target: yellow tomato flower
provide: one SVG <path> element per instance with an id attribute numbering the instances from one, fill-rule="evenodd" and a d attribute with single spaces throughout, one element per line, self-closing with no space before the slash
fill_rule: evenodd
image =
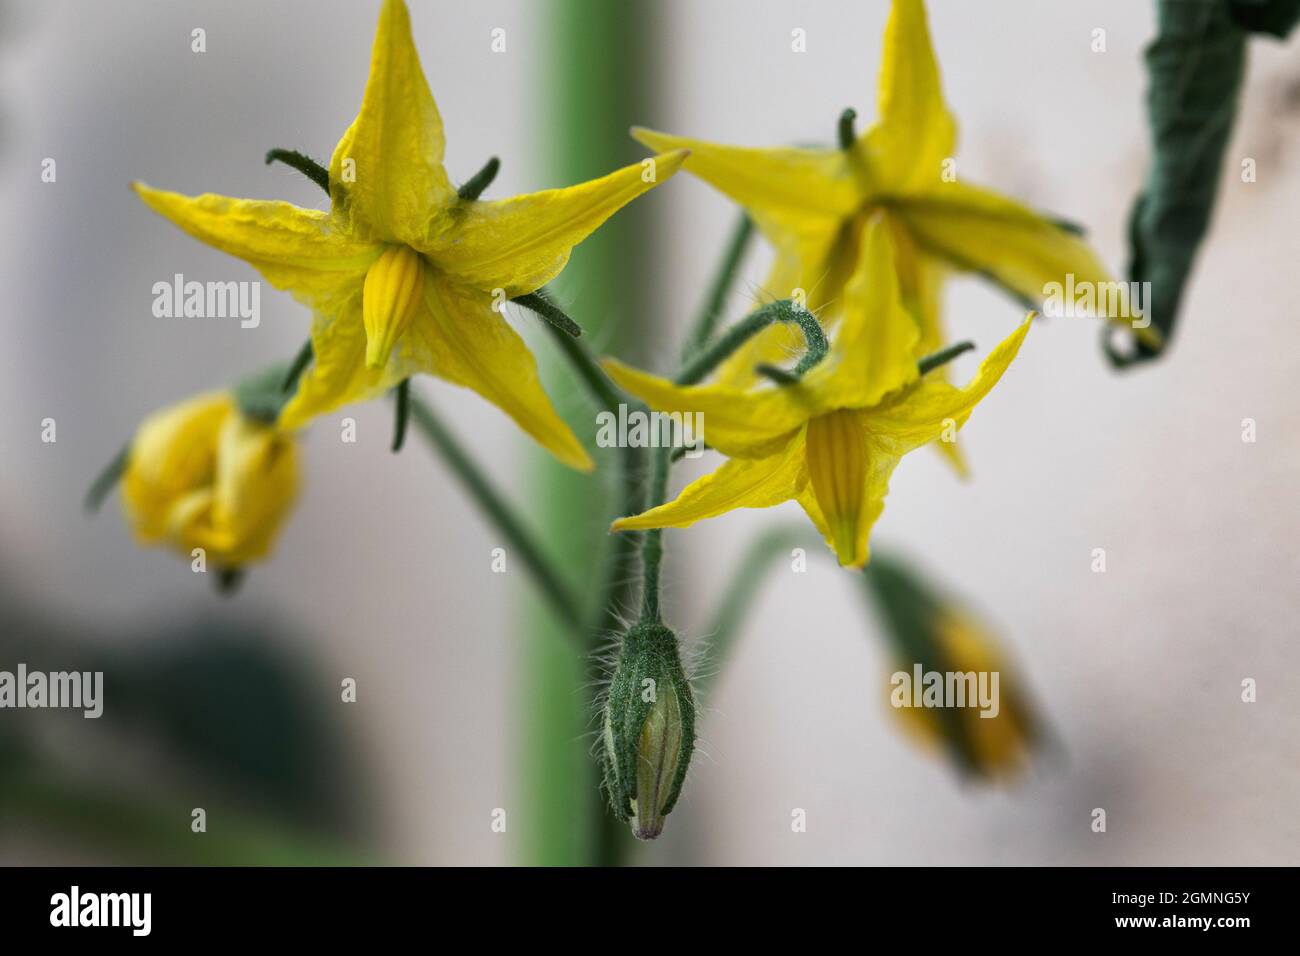
<path id="1" fill-rule="evenodd" d="M 932 374 L 921 377 L 915 355 L 918 327 L 903 305 L 886 224 L 878 216 L 866 226 L 856 275 L 846 287 L 844 313 L 838 333 L 826 357 L 794 384 L 743 389 L 721 384 L 681 386 L 611 361 L 604 363 L 614 381 L 659 411 L 703 414 L 704 441 L 730 458 L 721 468 L 686 487 L 674 501 L 613 523 L 613 531 L 684 526 L 738 508 L 768 507 L 796 498 L 844 566 L 860 567 L 867 563 L 869 530 L 882 511 L 890 476 L 903 454 L 959 428 L 1012 362 L 1029 328 L 1032 315 L 985 359 L 971 384 L 956 389 Z"/>
<path id="2" fill-rule="evenodd" d="M 925 745 L 945 750 L 956 749 L 964 763 L 977 774 L 989 779 L 1013 776 L 1024 768 L 1041 736 L 1038 720 L 1008 662 L 1000 653 L 994 640 L 978 623 L 965 615 L 947 609 L 936 617 L 932 631 L 937 656 L 932 665 L 946 672 L 985 674 L 998 673 L 996 716 L 984 717 L 977 706 L 953 707 L 946 712 L 926 707 L 891 707 L 906 729 Z M 900 666 L 911 667 L 913 662 L 899 661 Z"/>
<path id="3" fill-rule="evenodd" d="M 375 397 L 415 373 L 425 372 L 474 390 L 509 414 L 522 429 L 568 465 L 587 470 L 593 462 L 543 392 L 534 358 L 498 309 L 504 300 L 533 292 L 560 274 L 573 248 L 622 206 L 672 175 L 686 154 L 679 150 L 577 186 L 494 201 L 461 200 L 443 167 L 444 127 L 418 60 L 404 2 L 384 0 L 373 50 L 369 77 L 359 114 L 337 145 L 329 167 L 330 212 L 303 209 L 284 202 L 234 199 L 210 194 L 191 197 L 134 185 L 143 202 L 196 238 L 250 263 L 276 288 L 288 290 L 313 309 L 314 362 L 282 415 L 281 424 L 290 429 L 344 404 Z"/>
<path id="4" fill-rule="evenodd" d="M 123 502 L 129 525 L 140 544 L 167 546 L 189 558 L 196 547 L 204 550 L 206 561 L 219 570 L 234 570 L 267 555 L 296 498 L 299 486 L 296 444 L 292 436 L 276 427 L 244 416 L 230 392 L 215 392 L 201 395 L 151 415 L 140 425 L 131 443 L 122 480 Z"/>
<path id="5" fill-rule="evenodd" d="M 922 0 L 895 0 L 886 29 L 878 95 L 878 120 L 846 149 L 730 147 L 639 128 L 632 131 L 637 140 L 655 150 L 690 148 L 685 167 L 743 206 L 774 247 L 777 257 L 764 291 L 783 300 L 804 289 L 807 307 L 828 322 L 833 322 L 856 264 L 866 222 L 878 211 L 883 212 L 897 249 L 896 263 L 903 302 L 918 323 L 917 355 L 930 354 L 946 344 L 940 318 L 940 284 L 947 270 L 983 272 L 1020 296 L 1041 302 L 1046 282 L 1063 282 L 1072 273 L 1076 283 L 1110 281 L 1107 271 L 1084 242 L 1045 217 L 1008 198 L 947 176 L 955 149 L 956 125 L 945 104 Z M 798 330 L 778 324 L 757 337 L 720 371 L 717 381 L 731 385 L 751 385 L 756 364 L 780 360 L 798 345 Z"/>

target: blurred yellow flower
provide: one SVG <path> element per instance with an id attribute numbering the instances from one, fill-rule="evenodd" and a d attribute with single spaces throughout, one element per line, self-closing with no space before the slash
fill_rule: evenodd
<path id="1" fill-rule="evenodd" d="M 205 562 L 217 570 L 230 571 L 267 556 L 300 488 L 295 438 L 276 427 L 243 415 L 231 393 L 213 391 L 150 415 L 139 427 L 130 444 L 122 484 L 124 508 L 135 537 L 141 544 L 166 546 L 192 559 L 194 549 L 203 549 Z"/>
<path id="2" fill-rule="evenodd" d="M 890 476 L 904 454 L 937 438 L 951 439 L 1016 356 L 1033 315 L 987 356 L 969 386 L 958 389 L 931 374 L 921 377 L 915 356 L 918 328 L 902 303 L 887 223 L 879 215 L 867 223 L 853 280 L 846 286 L 843 320 L 828 355 L 794 384 L 743 389 L 721 384 L 681 386 L 607 359 L 605 367 L 615 382 L 661 412 L 703 413 L 704 441 L 730 458 L 721 468 L 686 487 L 674 501 L 614 522 L 614 531 L 683 526 L 739 508 L 769 507 L 796 498 L 844 566 L 859 567 L 867 564 L 869 531 L 883 509 Z"/>
<path id="3" fill-rule="evenodd" d="M 998 673 L 995 716 L 981 716 L 981 708 L 973 706 L 939 708 L 907 706 L 891 708 L 898 716 L 904 728 L 924 744 L 954 754 L 965 767 L 980 776 L 992 779 L 1012 776 L 1024 768 L 1041 738 L 1041 728 L 1015 675 L 993 639 L 980 625 L 966 615 L 947 609 L 935 615 L 930 632 L 936 656 L 926 665 L 950 673 L 985 675 Z M 911 662 L 899 661 L 900 665 L 911 666 Z"/>
<path id="4" fill-rule="evenodd" d="M 743 206 L 776 250 L 777 258 L 764 290 L 779 300 L 805 293 L 807 307 L 829 326 L 835 321 L 858 259 L 864 227 L 873 214 L 883 213 L 893 242 L 903 304 L 918 323 L 917 356 L 930 354 L 946 344 L 940 316 L 940 285 L 947 270 L 982 272 L 1022 297 L 1042 302 L 1045 284 L 1073 275 L 1077 282 L 1110 282 L 1107 271 L 1085 243 L 1049 219 L 1004 196 L 957 180 L 954 162 L 956 125 L 945 104 L 922 0 L 895 0 L 885 33 L 876 122 L 846 148 L 746 148 L 720 145 L 638 128 L 632 135 L 654 150 L 690 148 L 685 167 Z M 797 328 L 775 324 L 738 351 L 720 371 L 716 381 L 733 387 L 753 384 L 755 366 L 780 360 L 799 346 Z M 953 443 L 942 447 L 960 470 L 964 470 Z"/>
<path id="5" fill-rule="evenodd" d="M 678 150 L 577 186 L 494 201 L 460 199 L 443 166 L 445 132 L 413 44 L 407 10 L 402 0 L 384 0 L 373 50 L 369 77 L 359 114 L 337 145 L 329 167 L 331 211 L 306 210 L 284 202 L 234 199 L 210 194 L 192 197 L 134 185 L 143 202 L 191 235 L 253 265 L 274 287 L 288 290 L 315 310 L 311 334 L 315 360 L 280 419 L 290 428 L 347 403 L 375 397 L 415 373 L 425 372 L 474 390 L 506 412 L 525 431 L 569 466 L 590 470 L 591 459 L 542 391 L 534 358 L 499 310 L 506 299 L 534 292 L 561 272 L 573 248 L 622 206 L 673 175 L 686 154 Z"/>

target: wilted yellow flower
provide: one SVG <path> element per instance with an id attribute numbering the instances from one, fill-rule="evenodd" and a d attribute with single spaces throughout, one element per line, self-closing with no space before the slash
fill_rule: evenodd
<path id="1" fill-rule="evenodd" d="M 1004 196 L 958 180 L 954 164 L 956 123 L 945 105 L 922 0 L 895 0 L 885 33 L 876 122 L 846 148 L 745 148 L 721 145 L 637 128 L 632 135 L 654 150 L 690 148 L 685 167 L 743 206 L 776 250 L 777 258 L 764 290 L 777 299 L 791 298 L 803 289 L 808 307 L 830 326 L 835 320 L 858 258 L 865 226 L 874 214 L 883 213 L 894 243 L 902 302 L 918 323 L 917 356 L 930 354 L 946 344 L 940 316 L 940 286 L 949 270 L 981 272 L 1031 301 L 1043 301 L 1045 283 L 1062 282 L 1072 273 L 1077 283 L 1110 281 L 1107 271 L 1084 242 L 1049 219 Z M 797 328 L 775 324 L 738 351 L 718 373 L 717 382 L 737 387 L 752 384 L 756 365 L 779 361 L 799 346 Z M 954 443 L 941 446 L 962 470 Z"/>
<path id="2" fill-rule="evenodd" d="M 300 488 L 295 438 L 276 427 L 243 415 L 231 393 L 213 391 L 150 415 L 139 427 L 130 444 L 122 480 L 123 501 L 129 524 L 140 544 L 166 546 L 191 559 L 194 549 L 203 549 L 206 563 L 219 570 L 233 570 L 267 556 Z"/>
<path id="3" fill-rule="evenodd" d="M 869 530 L 882 512 L 891 474 L 903 454 L 959 428 L 1012 362 L 1029 328 L 1031 317 L 987 356 L 970 385 L 958 389 L 930 374 L 921 377 L 915 354 L 918 327 L 903 307 L 886 225 L 878 216 L 866 227 L 855 277 L 846 288 L 842 324 L 827 356 L 795 383 L 742 389 L 726 385 L 681 386 L 609 360 L 604 364 L 614 381 L 659 411 L 703 414 L 704 441 L 730 458 L 721 468 L 686 487 L 674 501 L 613 523 L 614 531 L 684 526 L 739 508 L 769 507 L 791 499 L 798 500 L 843 565 L 860 567 L 869 561 Z"/>
<path id="4" fill-rule="evenodd" d="M 375 397 L 415 373 L 425 372 L 474 390 L 506 412 L 526 432 L 568 465 L 590 470 L 591 460 L 542 390 L 534 358 L 500 312 L 504 300 L 534 292 L 561 272 L 573 248 L 628 202 L 674 174 L 686 153 L 676 151 L 573 187 L 494 201 L 460 199 L 443 166 L 445 132 L 413 44 L 407 10 L 402 0 L 385 0 L 374 44 L 369 77 L 359 115 L 336 146 L 329 168 L 330 212 L 303 209 L 284 202 L 233 199 L 208 193 L 194 198 L 135 185 L 145 203 L 196 238 L 249 262 L 275 287 L 288 290 L 315 310 L 311 334 L 315 360 L 280 419 L 287 428 L 350 402 Z"/>
<path id="5" fill-rule="evenodd" d="M 947 673 L 974 675 L 998 675 L 994 686 L 996 699 L 986 713 L 968 701 L 966 706 L 942 708 L 909 706 L 892 707 L 905 728 L 926 744 L 956 755 L 961 764 L 984 778 L 1013 776 L 1026 765 L 1041 737 L 1039 724 L 1008 661 L 1001 655 L 994 640 L 978 623 L 961 613 L 946 609 L 933 619 L 930 635 L 935 644 L 935 659 L 929 663 Z"/>

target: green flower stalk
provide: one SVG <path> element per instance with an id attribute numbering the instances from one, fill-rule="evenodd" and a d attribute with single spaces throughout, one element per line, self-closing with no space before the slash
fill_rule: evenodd
<path id="1" fill-rule="evenodd" d="M 634 835 L 640 840 L 653 840 L 663 831 L 664 821 L 677 802 L 688 769 L 695 742 L 695 701 L 680 659 L 676 635 L 660 622 L 642 622 L 629 629 L 624 639 L 604 710 L 603 734 L 604 787 L 615 815 L 630 824 Z"/>

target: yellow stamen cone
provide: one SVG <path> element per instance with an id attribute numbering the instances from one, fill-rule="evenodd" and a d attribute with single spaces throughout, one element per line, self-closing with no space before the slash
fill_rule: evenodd
<path id="1" fill-rule="evenodd" d="M 363 322 L 367 337 L 366 365 L 371 368 L 381 368 L 386 364 L 395 344 L 407 330 L 419 309 L 423 290 L 424 270 L 422 257 L 410 246 L 400 245 L 388 248 L 370 267 L 365 278 L 363 290 Z"/>
<path id="2" fill-rule="evenodd" d="M 837 557 L 843 566 L 861 564 L 857 553 L 860 526 L 866 497 L 868 470 L 866 438 L 860 415 L 855 410 L 837 410 L 811 419 L 807 431 L 806 459 L 808 475 L 834 544 Z"/>

